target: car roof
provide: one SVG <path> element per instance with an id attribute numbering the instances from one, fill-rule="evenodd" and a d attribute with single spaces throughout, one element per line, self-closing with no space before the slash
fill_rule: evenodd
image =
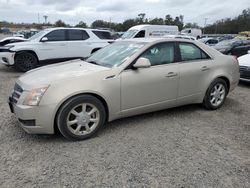
<path id="1" fill-rule="evenodd" d="M 163 38 L 165 37 L 161 38 L 155 38 L 151 37 L 153 38 L 141 38 L 125 39 L 120 41 L 124 41 L 139 42 L 151 43 L 156 42 L 169 42 L 173 41 L 184 42 L 193 42 L 194 40 L 185 39 L 179 38 Z"/>
<path id="2" fill-rule="evenodd" d="M 111 32 L 109 30 L 99 29 L 86 28 L 72 27 L 73 28 L 69 27 L 57 27 L 53 28 L 48 28 L 44 30 L 49 31 L 64 29 L 75 30 L 73 29 L 85 30 L 94 31 L 98 31 Z"/>

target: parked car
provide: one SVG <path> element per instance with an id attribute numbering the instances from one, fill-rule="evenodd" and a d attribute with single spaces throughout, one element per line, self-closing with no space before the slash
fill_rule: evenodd
<path id="1" fill-rule="evenodd" d="M 25 72 L 45 63 L 59 62 L 65 60 L 87 57 L 94 52 L 107 45 L 114 40 L 111 37 L 110 32 L 105 30 L 90 29 L 72 28 L 53 28 L 44 30 L 31 37 L 28 41 L 20 43 L 12 43 L 0 48 L 0 63 L 4 64 L 8 66 L 14 65 L 17 70 Z"/>
<path id="2" fill-rule="evenodd" d="M 177 26 L 169 25 L 138 25 L 133 27 L 132 27 L 126 32 L 122 35 L 121 39 L 141 38 L 159 37 L 161 37 L 165 35 L 178 35 L 179 31 Z"/>
<path id="3" fill-rule="evenodd" d="M 195 37 L 196 39 L 200 39 L 202 35 L 202 33 L 201 29 L 193 28 L 186 28 L 182 30 L 181 33 L 181 34 L 185 35 L 189 35 Z"/>
<path id="4" fill-rule="evenodd" d="M 240 80 L 243 81 L 250 82 L 250 51 L 247 52 L 249 53 L 238 58 L 240 69 Z"/>
<path id="5" fill-rule="evenodd" d="M 194 103 L 203 103 L 206 109 L 213 110 L 220 108 L 223 104 L 226 98 L 227 94 L 237 86 L 239 79 L 239 66 L 235 57 L 224 55 L 202 43 L 194 41 L 190 41 L 179 39 L 158 39 L 150 38 L 146 39 L 135 39 L 118 41 L 98 51 L 85 60 L 76 60 L 54 65 L 50 65 L 30 71 L 19 78 L 14 86 L 14 90 L 9 99 L 10 110 L 14 112 L 22 128 L 29 133 L 44 134 L 53 134 L 56 127 L 67 138 L 73 140 L 80 140 L 88 138 L 94 135 L 106 122 L 121 118 L 183 105 Z"/>
<path id="6" fill-rule="evenodd" d="M 27 39 L 20 37 L 7 37 L 1 40 L 0 41 L 0 46 L 4 46 L 8 44 L 14 43 L 27 41 Z"/>
<path id="7" fill-rule="evenodd" d="M 249 40 L 245 40 L 234 38 L 236 39 L 230 40 L 225 40 L 220 42 L 214 46 L 213 47 L 219 51 L 224 54 L 231 55 L 233 55 L 239 57 L 243 55 L 247 54 L 250 49 L 250 42 Z"/>
<path id="8" fill-rule="evenodd" d="M 181 39 L 192 40 L 196 40 L 196 38 L 191 36 L 185 35 L 166 35 L 162 37 L 165 38 L 172 38 Z"/>
<path id="9" fill-rule="evenodd" d="M 209 38 L 211 37 L 207 38 L 203 38 L 198 40 L 202 42 L 205 44 L 210 45 L 208 46 L 213 46 L 217 44 L 219 41 L 219 40 L 215 38 Z"/>

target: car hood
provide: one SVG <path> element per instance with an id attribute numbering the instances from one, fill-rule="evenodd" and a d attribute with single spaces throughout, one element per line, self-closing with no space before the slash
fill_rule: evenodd
<path id="1" fill-rule="evenodd" d="M 238 59 L 240 67 L 241 66 L 246 66 L 250 67 L 250 54 L 245 54 L 247 55 L 240 56 Z"/>
<path id="2" fill-rule="evenodd" d="M 33 45 L 33 42 L 36 42 L 31 40 L 25 39 L 24 41 L 20 42 L 11 43 L 4 46 L 16 46 L 14 47 L 18 46 L 22 46 Z"/>
<path id="3" fill-rule="evenodd" d="M 37 87 L 41 87 L 46 86 L 52 83 L 61 81 L 67 79 L 74 79 L 74 78 L 92 74 L 95 73 L 103 71 L 110 70 L 110 68 L 105 67 L 88 63 L 81 60 L 71 60 L 73 61 L 69 61 L 57 64 L 51 65 L 46 66 L 29 71 L 19 78 L 17 82 L 25 89 L 27 90 L 31 88 Z"/>

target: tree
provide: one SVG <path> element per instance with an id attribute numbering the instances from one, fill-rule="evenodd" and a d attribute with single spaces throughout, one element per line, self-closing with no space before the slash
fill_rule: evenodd
<path id="1" fill-rule="evenodd" d="M 243 10 L 241 14 L 238 16 L 232 19 L 230 18 L 219 20 L 212 24 L 205 27 L 206 33 L 210 33 L 229 34 L 236 34 L 242 31 L 249 31 L 250 29 L 250 8 Z"/>
<path id="2" fill-rule="evenodd" d="M 139 15 L 138 13 L 139 21 L 141 24 L 145 22 L 145 18 L 146 14 L 144 13 L 140 13 Z"/>
<path id="3" fill-rule="evenodd" d="M 75 26 L 75 27 L 86 28 L 88 27 L 86 23 L 82 21 L 81 21 L 76 25 Z"/>
<path id="4" fill-rule="evenodd" d="M 164 21 L 163 18 L 155 18 L 151 20 L 150 19 L 149 24 L 156 25 L 164 25 Z"/>
<path id="5" fill-rule="evenodd" d="M 173 22 L 173 25 L 179 26 L 178 27 L 180 31 L 182 30 L 184 25 L 183 20 L 184 22 L 184 16 L 182 15 L 178 16 L 177 15 Z"/>
<path id="6" fill-rule="evenodd" d="M 173 17 L 172 19 L 171 14 L 170 16 L 169 14 L 165 16 L 165 21 L 164 19 L 165 25 L 172 25 L 173 23 Z"/>
<path id="7" fill-rule="evenodd" d="M 109 28 L 110 27 L 110 23 L 102 20 L 98 20 L 94 21 L 91 25 L 92 28 Z"/>
<path id="8" fill-rule="evenodd" d="M 186 23 L 184 27 L 185 28 L 200 28 L 197 23 Z"/>
<path id="9" fill-rule="evenodd" d="M 56 21 L 54 25 L 57 27 L 66 27 L 66 24 L 61 20 L 57 20 L 59 21 Z"/>

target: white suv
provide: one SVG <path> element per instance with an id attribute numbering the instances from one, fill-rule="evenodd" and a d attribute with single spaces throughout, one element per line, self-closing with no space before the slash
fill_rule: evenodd
<path id="1" fill-rule="evenodd" d="M 34 68 L 44 63 L 59 62 L 72 59 L 89 57 L 89 55 L 103 47 L 113 42 L 112 38 L 109 31 L 103 30 L 92 29 L 70 28 L 52 28 L 50 29 L 46 29 L 38 33 L 25 42 L 17 43 L 13 43 L 0 48 L 0 63 L 9 66 L 13 65 L 17 70 L 25 72 Z"/>

